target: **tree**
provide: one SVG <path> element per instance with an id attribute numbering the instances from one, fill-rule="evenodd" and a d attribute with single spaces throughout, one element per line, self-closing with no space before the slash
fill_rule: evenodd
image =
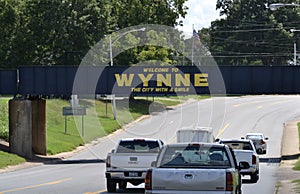
<path id="1" fill-rule="evenodd" d="M 186 15 L 187 7 L 183 4 L 188 0 L 126 0 L 122 1 L 116 0 L 112 0 L 112 7 L 113 5 L 112 14 L 117 17 L 117 22 L 115 28 L 115 30 L 121 29 L 132 26 L 136 25 L 147 24 L 155 24 L 166 25 L 171 26 L 182 25 L 181 22 L 177 22 L 177 20 L 180 16 L 184 17 Z"/>
<path id="2" fill-rule="evenodd" d="M 293 35 L 288 31 L 292 28 L 300 27 L 298 22 L 300 18 L 299 12 L 299 8 L 283 8 L 275 12 L 270 11 L 266 6 L 266 2 L 259 0 L 253 0 L 249 1 L 245 0 L 236 1 L 228 0 L 218 0 L 217 3 L 216 8 L 220 10 L 220 14 L 226 17 L 223 19 L 217 20 L 212 23 L 210 35 L 211 36 L 210 45 L 210 50 L 218 63 L 220 64 L 233 65 L 246 65 L 250 64 L 255 65 L 279 65 L 286 64 L 286 61 L 292 57 L 293 49 Z"/>
<path id="3" fill-rule="evenodd" d="M 12 0 L 0 0 L 0 27 L 1 31 L 0 42 L 0 66 L 3 67 L 7 68 L 8 64 L 8 57 L 10 56 L 11 52 L 11 47 L 12 47 L 11 43 L 14 36 L 16 32 L 16 27 L 18 19 L 18 14 L 16 8 L 16 2 Z"/>
<path id="4" fill-rule="evenodd" d="M 82 58 L 89 49 L 93 45 L 108 33 L 108 30 L 112 21 L 110 17 L 110 5 L 107 0 L 100 1 L 94 0 L 25 0 L 20 8 L 20 19 L 18 28 L 18 32 L 13 42 L 13 49 L 11 57 L 11 64 L 28 65 L 54 65 L 58 64 L 63 65 L 79 65 Z"/>
<path id="5" fill-rule="evenodd" d="M 0 39 L 1 42 L 0 51 L 1 66 L 16 67 L 26 65 L 79 65 L 81 60 L 88 50 L 100 40 L 111 33 L 122 29 L 128 27 L 140 24 L 159 24 L 171 26 L 181 25 L 177 20 L 180 16 L 184 17 L 187 8 L 183 5 L 186 0 L 127 0 L 123 1 L 115 0 L 9 0 L 0 0 L 0 24 L 4 34 Z M 126 51 L 116 58 L 116 62 L 122 61 L 122 64 L 128 65 L 136 63 L 139 54 L 144 48 L 135 49 Z M 162 52 L 156 52 L 157 54 L 165 53 L 165 50 L 157 49 Z M 140 55 L 144 55 L 148 52 L 144 52 Z M 170 51 L 166 51 L 170 56 Z M 129 41 L 134 39 L 132 36 Z M 166 62 L 169 59 L 165 58 Z"/>
<path id="6" fill-rule="evenodd" d="M 177 21 L 180 16 L 183 17 L 186 15 L 187 7 L 184 6 L 184 3 L 188 0 L 127 0 L 123 1 L 113 0 L 112 3 L 113 7 L 112 14 L 116 16 L 117 23 L 113 30 L 117 30 L 132 26 L 146 24 L 157 24 L 170 26 L 174 27 L 177 25 L 182 25 L 182 23 Z M 147 61 L 152 60 L 161 61 L 165 64 L 174 64 L 178 62 L 174 59 L 177 57 L 177 52 L 170 49 L 165 48 L 157 46 L 142 46 L 144 47 L 134 48 L 126 51 L 122 53 L 114 59 L 114 64 L 121 65 L 129 65 L 138 63 L 140 61 Z M 162 38 L 164 36 L 156 37 L 160 35 L 153 32 L 148 32 L 146 36 L 152 36 L 152 40 L 157 42 L 162 41 L 169 41 Z M 152 65 L 156 62 L 152 61 Z M 173 37 L 169 37 L 170 40 Z"/>

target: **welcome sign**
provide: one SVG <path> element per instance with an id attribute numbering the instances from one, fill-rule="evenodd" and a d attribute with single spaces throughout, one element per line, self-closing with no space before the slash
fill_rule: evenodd
<path id="1" fill-rule="evenodd" d="M 109 77 L 112 78 L 110 84 L 114 84 L 110 87 L 113 89 L 111 93 L 120 94 L 126 94 L 143 95 L 147 94 L 160 95 L 188 94 L 195 94 L 201 91 L 207 93 L 209 85 L 209 73 L 192 66 L 186 67 L 176 67 L 172 66 L 168 67 L 151 67 L 135 66 L 127 68 L 115 67 L 110 69 Z"/>

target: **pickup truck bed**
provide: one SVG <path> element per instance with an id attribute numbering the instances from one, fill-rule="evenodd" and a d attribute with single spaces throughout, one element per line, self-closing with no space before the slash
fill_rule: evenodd
<path id="1" fill-rule="evenodd" d="M 223 191 L 226 187 L 226 181 L 224 181 L 224 177 L 226 177 L 226 169 L 195 169 L 191 168 L 171 170 L 168 168 L 160 168 L 159 170 L 155 170 L 152 172 L 152 176 L 157 178 L 155 178 L 152 183 L 153 185 L 153 190 L 167 190 L 171 193 L 176 193 L 173 191 L 178 191 L 178 193 L 186 193 L 186 191 L 195 191 L 199 193 L 200 187 L 204 192 L 210 191 L 214 191 L 218 190 Z"/>
<path id="2" fill-rule="evenodd" d="M 248 168 L 249 166 L 247 162 L 241 162 L 239 168 L 237 165 L 232 151 L 225 145 L 209 143 L 196 143 L 185 143 L 169 144 L 163 147 L 153 168 L 147 171 L 145 182 L 145 194 L 192 194 L 235 193 L 241 193 L 241 176 L 239 172 L 240 168 Z"/>
<path id="3" fill-rule="evenodd" d="M 251 140 L 237 139 L 224 139 L 219 143 L 225 144 L 232 148 L 234 152 L 234 154 L 236 158 L 237 164 L 241 161 L 245 161 L 249 163 L 249 167 L 250 168 L 241 170 L 241 174 L 244 175 L 250 175 L 250 182 L 255 183 L 259 180 L 259 157 L 257 153 L 254 145 L 252 141 Z"/>
<path id="4" fill-rule="evenodd" d="M 115 151 L 113 149 L 112 153 L 108 153 L 106 160 L 106 172 L 105 172 L 107 184 L 107 192 L 115 192 L 117 184 L 118 184 L 119 189 L 125 189 L 128 182 L 134 185 L 138 185 L 143 183 L 146 175 L 146 171 L 151 167 L 151 163 L 156 160 L 159 151 L 164 144 L 159 140 L 153 139 L 136 139 L 132 138 L 120 140 Z"/>

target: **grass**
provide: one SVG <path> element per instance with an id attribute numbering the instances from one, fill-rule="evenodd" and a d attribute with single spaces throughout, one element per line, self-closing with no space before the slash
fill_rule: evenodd
<path id="1" fill-rule="evenodd" d="M 293 180 L 295 181 L 291 181 L 294 183 L 295 187 L 292 189 L 296 192 L 294 193 L 300 193 L 300 180 Z"/>
<path id="2" fill-rule="evenodd" d="M 9 98 L 0 98 L 0 138 L 4 139 L 4 140 L 8 141 L 9 137 L 8 123 L 8 104 Z"/>
<path id="3" fill-rule="evenodd" d="M 7 153 L 2 151 L 0 151 L 0 169 L 4 168 L 10 165 L 14 165 L 22 163 L 26 161 L 25 159 L 14 154 Z"/>
<path id="4" fill-rule="evenodd" d="M 300 171 L 300 157 L 299 156 L 297 163 L 296 161 L 294 168 L 293 166 L 293 170 L 297 170 Z M 296 124 L 298 125 L 298 131 L 299 143 L 300 141 L 300 123 Z M 299 151 L 300 149 L 300 144 L 299 146 Z"/>
<path id="5" fill-rule="evenodd" d="M 64 100 L 56 99 L 47 100 L 46 104 L 47 150 L 47 155 L 53 155 L 59 153 L 73 150 L 79 146 L 111 133 L 121 128 L 121 126 L 125 125 L 133 121 L 139 117 L 148 114 L 152 111 L 161 111 L 165 110 L 165 106 L 174 106 L 184 102 L 191 98 L 195 98 L 195 96 L 188 96 L 184 97 L 159 97 L 139 98 L 137 96 L 135 101 L 129 102 L 128 99 L 118 100 L 117 101 L 116 121 L 113 116 L 112 105 L 110 102 L 88 99 L 80 100 L 79 104 L 86 107 L 87 113 L 84 117 L 82 124 L 82 116 L 68 116 L 66 117 L 62 115 L 62 108 L 69 106 L 69 102 Z M 8 141 L 8 102 L 10 98 L 0 98 L 0 138 Z M 25 159 L 13 154 L 0 151 L 0 168 L 3 168 L 8 165 L 15 165 L 26 161 Z M 209 98 L 202 96 L 198 99 Z M 64 124 L 66 120 L 67 125 Z"/>

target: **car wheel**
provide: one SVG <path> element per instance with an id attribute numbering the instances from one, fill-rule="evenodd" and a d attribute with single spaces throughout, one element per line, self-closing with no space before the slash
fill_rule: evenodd
<path id="1" fill-rule="evenodd" d="M 256 183 L 259 179 L 259 177 L 258 173 L 255 173 L 251 175 L 250 174 L 251 180 L 252 183 Z"/>
<path id="2" fill-rule="evenodd" d="M 120 181 L 118 184 L 119 188 L 125 190 L 127 186 L 127 181 Z"/>
<path id="3" fill-rule="evenodd" d="M 115 180 L 107 179 L 106 186 L 107 186 L 107 190 L 109 193 L 114 192 L 116 192 L 116 181 Z"/>

